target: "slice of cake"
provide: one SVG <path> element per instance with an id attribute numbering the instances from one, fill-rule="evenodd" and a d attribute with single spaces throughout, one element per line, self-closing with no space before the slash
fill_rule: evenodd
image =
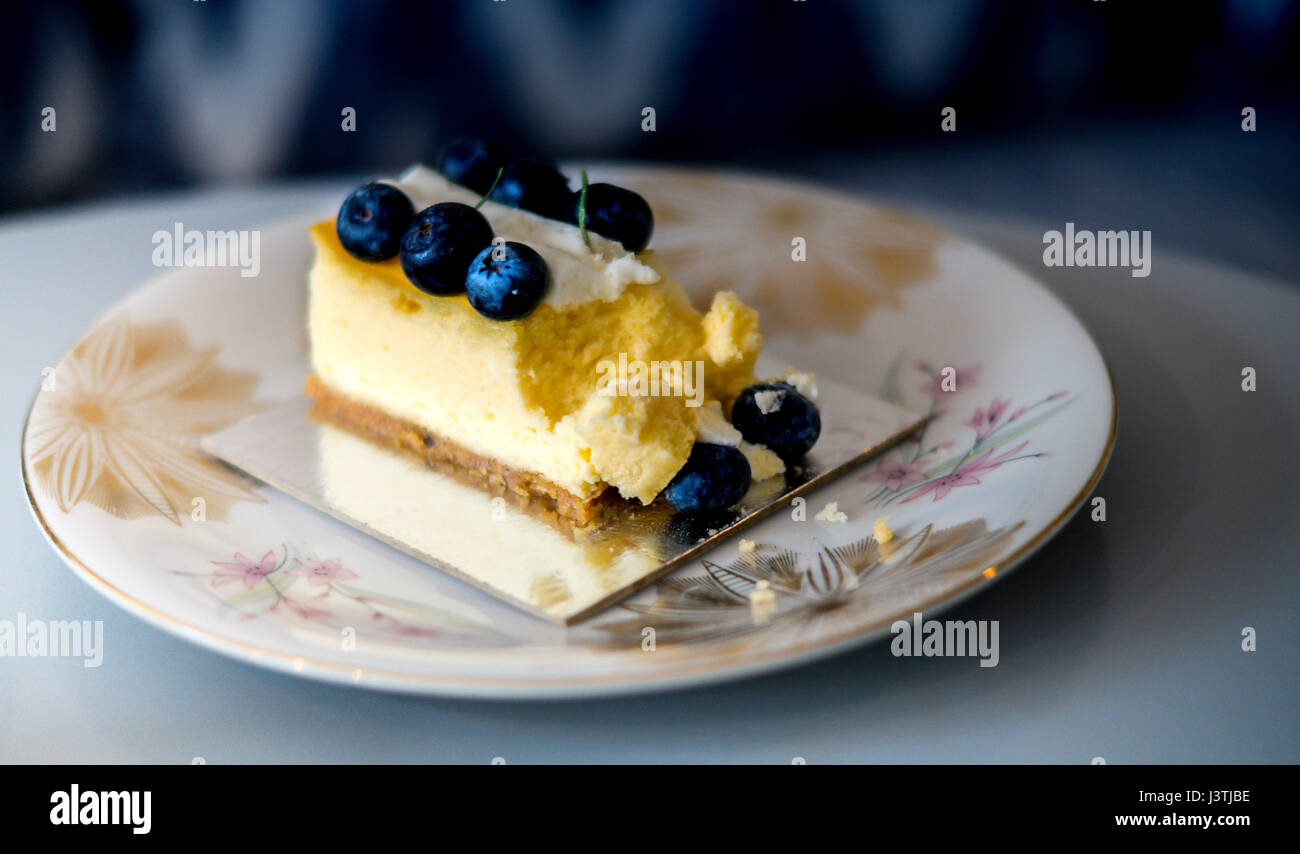
<path id="1" fill-rule="evenodd" d="M 703 315 L 657 265 L 652 251 L 634 252 L 584 226 L 615 234 L 628 219 L 626 198 L 601 197 L 594 184 L 575 195 L 581 226 L 491 200 L 419 165 L 394 181 L 367 185 L 352 193 L 335 222 L 320 222 L 310 230 L 317 255 L 310 274 L 311 395 L 318 415 L 432 461 L 450 462 L 495 485 L 546 504 L 579 526 L 595 521 L 606 508 L 630 501 L 648 504 L 662 494 L 680 510 L 729 506 L 742 498 L 752 478 L 772 477 L 785 469 L 776 453 L 744 437 L 722 416 L 754 382 L 753 367 L 761 345 L 757 313 L 729 292 L 719 292 Z"/>

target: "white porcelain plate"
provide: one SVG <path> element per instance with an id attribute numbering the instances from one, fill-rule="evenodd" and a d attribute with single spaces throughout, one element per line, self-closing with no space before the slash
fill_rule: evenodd
<path id="1" fill-rule="evenodd" d="M 655 690 L 734 678 L 817 658 L 878 637 L 897 619 L 933 613 L 997 579 L 1043 544 L 1084 502 L 1108 460 L 1115 433 L 1115 397 L 1103 359 L 1075 317 L 1032 278 L 983 249 L 906 216 L 818 190 L 756 178 L 664 170 L 608 168 L 590 176 L 630 186 L 649 198 L 658 221 L 652 244 L 674 277 L 703 303 L 720 287 L 734 290 L 761 312 L 766 348 L 801 367 L 935 417 L 922 433 L 746 532 L 758 546 L 744 554 L 733 539 L 632 598 L 576 627 L 562 628 L 529 616 L 374 539 L 209 460 L 198 449 L 198 438 L 299 391 L 306 369 L 305 282 L 311 255 L 306 226 L 334 212 L 316 210 L 261 234 L 261 275 L 244 278 L 235 267 L 183 267 L 160 276 L 115 307 L 60 361 L 33 403 L 21 448 L 24 477 L 36 520 L 63 559 L 94 587 L 133 613 L 178 636 L 246 661 L 314 678 L 408 692 L 479 697 L 573 697 Z M 847 522 L 818 521 L 816 513 L 835 500 Z M 873 524 L 885 516 L 895 535 L 886 543 L 873 539 Z M 536 577 L 536 590 L 564 596 L 555 579 Z M 517 572 L 533 571 L 521 552 Z"/>

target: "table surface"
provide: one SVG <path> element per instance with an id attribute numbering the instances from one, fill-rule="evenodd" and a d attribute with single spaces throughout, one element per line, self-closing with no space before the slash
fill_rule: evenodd
<path id="1" fill-rule="evenodd" d="M 4 319 L 0 446 L 13 453 L 7 487 L 0 491 L 0 533 L 12 549 L 0 582 L 0 618 L 103 620 L 106 651 L 102 667 L 87 670 L 75 659 L 0 658 L 0 762 L 429 762 L 774 762 L 951 762 L 1170 763 L 1300 762 L 1300 486 L 1297 481 L 1300 392 L 1294 361 L 1300 291 L 1154 247 L 1153 273 L 1143 280 L 1118 270 L 1042 267 L 1042 225 L 928 213 L 1039 276 L 1079 314 L 1111 364 L 1119 396 L 1119 437 L 1110 468 L 1094 493 L 1107 498 L 1107 522 L 1080 515 L 1018 572 L 950 612 L 953 618 L 1000 620 L 1000 666 L 980 669 L 969 659 L 893 659 L 882 643 L 776 675 L 690 691 L 612 700 L 538 703 L 457 701 L 407 697 L 329 686 L 264 671 L 188 645 L 125 614 L 75 577 L 46 544 L 29 514 L 17 466 L 21 425 L 42 373 L 103 310 L 154 273 L 150 237 L 161 221 L 198 229 L 253 227 L 340 196 L 338 183 L 171 196 L 0 221 L 0 310 Z M 1258 391 L 1240 390 L 1242 367 L 1257 369 Z M 1257 652 L 1242 651 L 1242 629 L 1257 631 Z"/>

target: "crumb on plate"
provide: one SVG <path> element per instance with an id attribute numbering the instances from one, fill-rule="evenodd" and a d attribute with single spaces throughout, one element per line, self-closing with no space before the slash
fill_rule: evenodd
<path id="1" fill-rule="evenodd" d="M 827 504 L 823 509 L 816 514 L 814 518 L 819 521 L 828 522 L 844 523 L 848 519 L 847 515 L 839 510 L 838 502 L 832 501 Z"/>

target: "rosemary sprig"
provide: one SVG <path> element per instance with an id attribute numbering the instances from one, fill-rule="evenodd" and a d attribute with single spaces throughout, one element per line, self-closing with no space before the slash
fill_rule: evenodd
<path id="1" fill-rule="evenodd" d="M 585 169 L 580 171 L 581 177 L 581 188 L 579 196 L 576 219 L 584 243 L 588 249 L 594 251 L 592 248 L 587 228 L 587 219 L 586 206 L 588 191 L 588 178 Z"/>
<path id="2" fill-rule="evenodd" d="M 499 167 L 497 173 L 491 186 L 474 207 L 477 211 L 482 205 L 489 198 L 502 177 L 504 171 L 503 167 Z"/>

